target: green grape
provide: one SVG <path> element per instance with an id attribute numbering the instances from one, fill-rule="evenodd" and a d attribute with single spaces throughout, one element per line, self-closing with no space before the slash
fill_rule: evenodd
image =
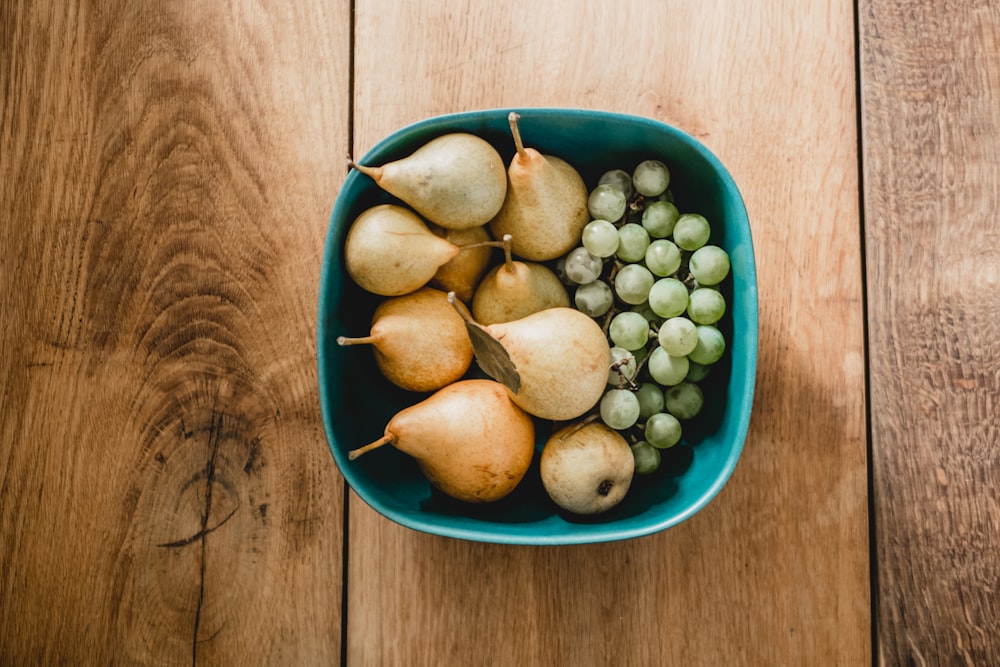
<path id="1" fill-rule="evenodd" d="M 655 447 L 662 449 L 670 448 L 679 442 L 682 434 L 682 427 L 677 417 L 668 413 L 660 412 L 651 416 L 645 424 L 644 435 L 647 441 Z"/>
<path id="2" fill-rule="evenodd" d="M 643 260 L 645 256 L 646 250 L 650 244 L 650 239 L 648 234 L 644 228 L 640 225 L 635 223 L 627 223 L 618 229 L 619 241 L 619 245 L 616 254 L 618 258 L 625 262 L 638 262 Z"/>
<path id="3" fill-rule="evenodd" d="M 689 259 L 689 270 L 699 284 L 708 286 L 717 285 L 728 275 L 730 268 L 730 260 L 726 251 L 716 245 L 705 245 L 693 252 Z"/>
<path id="4" fill-rule="evenodd" d="M 663 392 L 659 385 L 652 382 L 645 382 L 640 385 L 639 389 L 635 392 L 640 406 L 640 419 L 647 420 L 652 416 L 663 411 L 665 406 Z"/>
<path id="5" fill-rule="evenodd" d="M 607 183 L 596 186 L 588 197 L 588 210 L 592 218 L 616 222 L 621 219 L 624 214 L 627 202 L 625 194 L 619 189 L 613 185 Z"/>
<path id="6" fill-rule="evenodd" d="M 639 402 L 633 391 L 626 389 L 616 389 L 606 391 L 599 404 L 599 411 L 602 421 L 609 427 L 616 430 L 623 430 L 629 428 L 635 424 L 639 415 Z"/>
<path id="7" fill-rule="evenodd" d="M 665 239 L 658 239 L 651 242 L 647 248 L 644 257 L 646 265 L 651 272 L 657 276 L 664 277 L 672 275 L 680 268 L 682 260 L 680 251 L 674 243 Z"/>
<path id="8" fill-rule="evenodd" d="M 672 356 L 661 347 L 657 346 L 649 355 L 647 362 L 647 369 L 653 380 L 662 386 L 669 387 L 683 382 L 688 372 L 689 362 L 688 358 L 683 356 Z"/>
<path id="9" fill-rule="evenodd" d="M 650 323 L 658 325 L 662 318 L 661 318 L 650 308 L 648 301 L 643 303 L 634 305 L 631 310 L 640 314 Z"/>
<path id="10" fill-rule="evenodd" d="M 634 459 L 635 465 L 634 470 L 636 474 L 645 475 L 653 473 L 660 467 L 661 461 L 661 456 L 659 450 L 646 441 L 639 441 L 630 446 Z"/>
<path id="11" fill-rule="evenodd" d="M 689 370 L 685 380 L 689 382 L 700 382 L 706 378 L 709 374 L 711 369 L 711 365 L 701 364 L 691 361 L 689 356 Z"/>
<path id="12" fill-rule="evenodd" d="M 665 318 L 675 317 L 684 313 L 688 307 L 689 299 L 689 293 L 687 288 L 679 279 L 667 277 L 656 281 L 650 289 L 648 301 L 650 307 L 656 315 Z"/>
<path id="13" fill-rule="evenodd" d="M 609 371 L 607 384 L 617 387 L 622 386 L 634 377 L 637 369 L 637 363 L 635 357 L 632 352 L 619 346 L 615 346 L 610 349 L 611 355 L 611 363 Z"/>
<path id="14" fill-rule="evenodd" d="M 599 317 L 607 313 L 613 304 L 614 298 L 613 292 L 609 285 L 601 280 L 595 280 L 577 288 L 574 294 L 574 304 L 576 308 L 585 314 L 594 318 Z"/>
<path id="15" fill-rule="evenodd" d="M 597 219 L 591 221 L 583 228 L 581 242 L 583 246 L 593 257 L 606 258 L 614 255 L 618 248 L 619 240 L 617 227 L 612 223 L 606 220 Z"/>
<path id="16" fill-rule="evenodd" d="M 666 165 L 658 160 L 645 160 L 635 167 L 632 177 L 633 183 L 636 191 L 644 196 L 653 197 L 662 194 L 668 187 L 670 180 L 670 172 Z"/>
<path id="17" fill-rule="evenodd" d="M 700 412 L 704 401 L 703 393 L 698 385 L 694 383 L 683 382 L 665 390 L 665 402 L 667 411 L 679 419 L 684 420 L 693 418 Z"/>
<path id="18" fill-rule="evenodd" d="M 610 185 L 620 190 L 625 196 L 628 201 L 635 194 L 631 175 L 623 169 L 614 169 L 606 172 L 599 178 L 598 185 Z"/>
<path id="19" fill-rule="evenodd" d="M 630 305 L 637 305 L 645 303 L 648 297 L 649 291 L 654 282 L 654 278 L 650 270 L 639 264 L 628 264 L 618 271 L 614 278 L 615 292 L 621 300 Z"/>
<path id="20" fill-rule="evenodd" d="M 724 314 L 726 309 L 725 297 L 718 290 L 708 287 L 699 287 L 690 293 L 687 313 L 691 320 L 698 324 L 709 325 L 718 322 Z"/>
<path id="21" fill-rule="evenodd" d="M 644 347 L 649 339 L 649 322 L 641 314 L 630 311 L 626 311 L 616 314 L 612 319 L 609 326 L 609 337 L 614 345 L 630 350 L 637 350 Z"/>
<path id="22" fill-rule="evenodd" d="M 583 285 L 596 280 L 600 275 L 603 268 L 603 263 L 601 259 L 592 255 L 583 247 L 577 247 L 569 252 L 565 257 L 563 269 L 567 277 L 575 283 Z"/>
<path id="23" fill-rule="evenodd" d="M 724 336 L 719 329 L 711 325 L 697 325 L 698 341 L 693 351 L 688 355 L 689 360 L 704 365 L 710 365 L 715 363 L 723 356 L 726 345 Z"/>
<path id="24" fill-rule="evenodd" d="M 696 324 L 685 317 L 674 317 L 666 320 L 660 325 L 658 333 L 658 343 L 669 355 L 685 357 L 693 351 L 698 341 Z"/>
<path id="25" fill-rule="evenodd" d="M 680 215 L 678 209 L 671 201 L 661 200 L 648 204 L 644 209 L 641 220 L 641 224 L 653 238 L 667 238 L 672 234 L 676 223 Z"/>
<path id="26" fill-rule="evenodd" d="M 703 216 L 696 214 L 683 214 L 677 221 L 674 227 L 673 234 L 674 241 L 680 248 L 690 251 L 694 251 L 705 245 L 709 238 L 711 230 L 708 222 Z"/>

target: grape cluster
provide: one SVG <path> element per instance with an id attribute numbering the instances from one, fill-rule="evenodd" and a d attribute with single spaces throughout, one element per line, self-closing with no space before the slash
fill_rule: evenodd
<path id="1" fill-rule="evenodd" d="M 660 466 L 660 451 L 681 442 L 683 423 L 699 414 L 705 399 L 700 383 L 726 351 L 726 341 L 717 324 L 726 312 L 726 301 L 720 287 L 730 273 L 730 257 L 721 247 L 709 244 L 712 229 L 705 216 L 677 210 L 670 188 L 670 171 L 662 161 L 649 159 L 640 163 L 631 174 L 619 168 L 605 172 L 589 194 L 588 207 L 591 219 L 582 232 L 581 245 L 568 252 L 557 265 L 564 282 L 573 289 L 573 303 L 577 309 L 602 323 L 612 350 L 607 390 L 597 407 L 597 416 L 608 426 L 623 433 L 630 443 L 639 473 L 651 473 Z"/>

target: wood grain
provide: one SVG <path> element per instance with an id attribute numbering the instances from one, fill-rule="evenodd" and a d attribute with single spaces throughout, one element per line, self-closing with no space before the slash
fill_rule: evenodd
<path id="1" fill-rule="evenodd" d="M 961 1 L 934 3 L 906 0 L 865 0 L 861 5 L 865 223 L 870 305 L 872 454 L 879 597 L 877 611 L 880 664 L 1000 664 L 1000 462 L 995 449 L 1000 437 L 1000 351 L 998 347 L 1000 236 L 997 219 L 1000 208 L 1000 10 L 993 4 Z"/>
<path id="2" fill-rule="evenodd" d="M 808 3 L 756 0 L 752 2 L 511 2 L 496 6 L 460 0 L 406 3 L 360 0 L 356 3 L 355 150 L 359 155 L 388 133 L 426 116 L 481 107 L 562 106 L 626 111 L 667 121 L 695 134 L 725 162 L 743 191 L 752 218 L 761 298 L 761 343 L 755 413 L 742 460 L 725 490 L 700 514 L 666 533 L 624 543 L 544 549 L 472 544 L 414 533 L 382 519 L 352 495 L 350 510 L 347 640 L 348 664 L 631 665 L 858 665 L 871 659 L 866 476 L 865 378 L 858 187 L 853 6 L 850 2 Z"/>
<path id="3" fill-rule="evenodd" d="M 217 3 L 192 0 L 169 3 L 92 2 L 72 3 L 5 2 L 0 5 L 0 210 L 2 413 L 0 440 L 0 664 L 327 664 L 340 659 L 342 487 L 322 437 L 316 389 L 313 333 L 319 264 L 329 210 L 344 169 L 339 158 L 348 148 L 349 3 Z"/>

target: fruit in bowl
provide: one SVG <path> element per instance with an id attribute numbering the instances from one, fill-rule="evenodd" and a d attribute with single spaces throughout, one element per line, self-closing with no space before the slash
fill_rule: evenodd
<path id="1" fill-rule="evenodd" d="M 684 132 L 650 119 L 596 111 L 525 108 L 518 118 L 507 110 L 478 111 L 427 119 L 392 134 L 357 161 L 358 165 L 393 165 L 397 175 L 413 154 L 439 165 L 455 162 L 427 156 L 428 148 L 455 134 L 481 139 L 507 164 L 504 201 L 497 205 L 496 159 L 473 161 L 482 172 L 467 178 L 492 189 L 491 218 L 477 212 L 478 235 L 442 246 L 429 241 L 423 230 L 444 241 L 443 225 L 463 226 L 462 222 L 435 220 L 405 200 L 420 186 L 389 192 L 369 173 L 351 170 L 334 205 L 322 267 L 317 337 L 321 407 L 331 453 L 347 481 L 362 499 L 386 517 L 416 530 L 473 540 L 523 544 L 564 544 L 626 539 L 662 530 L 693 515 L 718 493 L 736 465 L 748 428 L 756 362 L 757 322 L 756 280 L 749 224 L 739 192 L 725 168 L 706 148 Z M 434 251 L 392 251 L 378 246 L 399 241 L 376 234 L 363 239 L 369 253 L 384 253 L 370 270 L 395 276 L 385 266 L 420 264 L 420 277 L 407 283 L 409 290 L 427 289 L 440 267 L 470 251 L 491 248 L 490 268 L 478 264 L 462 296 L 451 294 L 450 302 L 465 323 L 477 359 L 463 376 L 436 392 L 472 380 L 502 385 L 512 405 L 526 413 L 533 423 L 534 453 L 508 490 L 483 502 L 470 490 L 447 487 L 403 448 L 381 447 L 352 461 L 347 453 L 389 435 L 393 418 L 436 395 L 402 388 L 381 373 L 373 349 L 337 345 L 337 339 L 363 338 L 372 332 L 374 312 L 391 296 L 365 288 L 367 278 L 354 268 L 352 228 L 370 210 L 389 206 L 411 211 L 421 221 L 420 242 Z M 468 309 L 482 276 L 506 270 L 513 261 L 536 264 L 559 278 L 571 305 L 541 300 L 537 314 L 517 313 L 511 322 L 478 323 Z M 539 467 L 545 445 L 559 429 L 578 439 L 598 426 L 615 431 L 634 457 L 628 484 L 593 478 L 593 466 L 563 466 L 579 472 L 580 494 L 567 493 L 575 481 L 562 470 L 557 494 Z M 591 514 L 560 503 L 559 497 L 589 497 L 616 486 L 626 491 Z M 537 233 L 542 254 L 519 256 L 513 238 Z M 477 430 L 501 447 L 506 431 L 498 425 Z M 449 183 L 449 197 L 461 198 L 461 179 L 436 175 Z M 475 468 L 475 460 L 455 453 L 455 469 Z M 557 243 L 536 228 L 557 229 Z M 520 288 L 532 292 L 531 280 L 521 279 Z"/>

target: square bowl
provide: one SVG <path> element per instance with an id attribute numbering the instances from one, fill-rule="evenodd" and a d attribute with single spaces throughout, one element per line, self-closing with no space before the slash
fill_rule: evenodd
<path id="1" fill-rule="evenodd" d="M 705 146 L 684 131 L 652 119 L 602 111 L 548 108 L 515 109 L 522 115 L 519 126 L 525 145 L 572 163 L 591 190 L 603 172 L 617 167 L 629 171 L 644 159 L 660 159 L 671 169 L 671 191 L 679 211 L 701 213 L 712 223 L 711 243 L 722 247 L 730 254 L 732 269 L 722 288 L 727 300 L 727 313 L 718 325 L 728 341 L 726 353 L 701 384 L 706 395 L 703 411 L 686 425 L 681 443 L 663 451 L 660 469 L 649 475 L 637 475 L 624 501 L 605 513 L 584 518 L 561 511 L 547 496 L 539 478 L 538 456 L 552 423 L 537 421 L 536 457 L 524 479 L 510 495 L 494 503 L 475 505 L 450 499 L 432 488 L 410 457 L 389 446 L 350 462 L 347 451 L 379 438 L 393 414 L 427 397 L 396 388 L 382 377 L 369 350 L 338 346 L 336 337 L 364 335 L 370 327 L 372 314 L 380 298 L 361 291 L 347 275 L 343 260 L 343 246 L 349 226 L 362 211 L 379 203 L 400 203 L 365 176 L 352 170 L 342 185 L 331 214 L 321 270 L 318 305 L 317 336 L 318 381 L 323 423 L 330 451 L 345 480 L 361 499 L 386 518 L 417 531 L 474 541 L 526 545 L 580 544 L 629 539 L 658 532 L 684 521 L 708 504 L 727 482 L 741 454 L 749 425 L 756 372 L 758 325 L 757 282 L 750 226 L 742 196 L 726 168 Z M 508 121 L 509 108 L 452 114 L 419 121 L 384 138 L 359 160 L 360 164 L 377 165 L 407 156 L 429 140 L 451 131 L 473 132 L 493 144 L 508 165 L 515 151 Z"/>

